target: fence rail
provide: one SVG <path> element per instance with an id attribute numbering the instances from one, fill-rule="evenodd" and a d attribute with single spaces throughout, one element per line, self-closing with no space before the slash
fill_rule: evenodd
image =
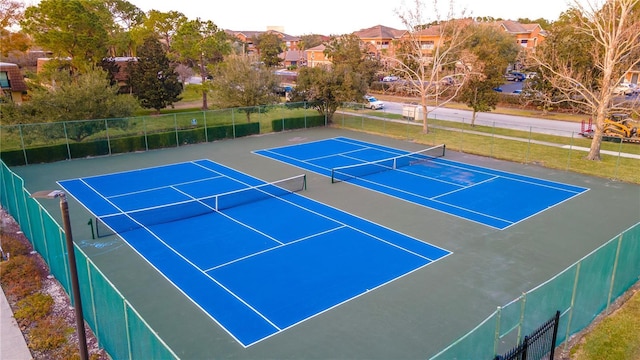
<path id="1" fill-rule="evenodd" d="M 474 329 L 431 358 L 434 359 L 492 358 L 506 347 L 521 341 L 521 334 L 531 332 L 551 312 L 561 309 L 558 339 L 560 343 L 587 326 L 602 311 L 608 309 L 611 303 L 640 278 L 640 221 L 543 284 L 498 308 Z M 101 136 L 87 137 L 78 142 L 70 137 L 73 126 L 80 127 L 79 123 L 48 124 L 64 134 L 61 143 L 54 144 L 54 131 L 40 123 L 39 137 L 28 137 L 24 125 L 0 126 L 0 140 L 3 145 L 0 164 L 0 203 L 16 219 L 27 237 L 49 265 L 52 273 L 69 293 L 68 265 L 66 261 L 63 230 L 39 203 L 32 199 L 21 178 L 11 171 L 8 166 L 30 164 L 34 155 L 38 162 L 53 161 L 80 156 L 111 154 L 119 150 L 118 141 L 150 149 L 154 140 L 150 125 L 143 119 L 127 119 L 128 123 L 142 121 L 143 135 L 124 135 L 110 126 L 110 120 L 96 120 L 105 125 Z M 463 125 L 456 131 L 438 129 L 439 122 L 429 134 L 422 133 L 419 124 L 396 117 L 380 117 L 388 114 L 365 111 L 361 114 L 337 113 L 333 120 L 333 126 L 416 140 L 426 144 L 446 143 L 448 149 L 531 163 L 543 162 L 545 166 L 584 172 L 584 168 L 577 167 L 577 150 L 542 143 L 538 136 L 530 132 L 517 140 L 505 139 L 498 128 L 485 128 L 480 136 Z M 82 297 L 90 300 L 85 308 L 85 318 L 97 336 L 100 345 L 114 358 L 178 358 L 175 354 L 101 272 L 80 248 L 76 248 Z M 326 119 L 305 103 L 298 107 L 290 106 L 252 114 L 261 133 L 326 125 Z M 209 136 L 219 131 L 218 126 L 208 127 L 212 114 L 201 111 L 199 118 L 190 113 L 170 116 L 161 121 L 174 124 L 171 132 L 159 132 L 158 144 L 179 147 L 187 138 L 178 127 L 178 116 L 196 120 L 196 128 L 188 130 L 200 133 L 199 141 L 213 141 Z M 638 160 L 606 155 L 597 165 L 610 172 L 611 177 L 639 183 Z M 228 110 L 224 116 L 232 118 L 231 128 L 225 128 L 225 136 L 238 137 L 236 117 L 240 117 L 239 110 Z M 582 146 L 581 139 L 570 137 L 571 146 Z M 202 129 L 198 127 L 206 118 L 207 124 Z M 602 147 L 623 146 L 616 144 Z"/>
<path id="2" fill-rule="evenodd" d="M 49 162 L 94 156 L 100 156 L 162 148 L 175 147 L 224 139 L 230 139 L 263 133 L 326 125 L 326 118 L 315 110 L 313 103 L 302 102 L 271 106 L 264 106 L 180 113 L 126 118 L 69 121 L 45 123 L 6 125 L 0 126 L 1 159 L 10 166 Z"/>
<path id="3" fill-rule="evenodd" d="M 80 293 L 83 299 L 83 311 L 85 319 L 98 339 L 99 344 L 113 359 L 178 359 L 178 357 L 146 322 L 137 311 L 81 249 L 74 244 L 80 286 Z M 0 203 L 18 223 L 36 251 L 44 258 L 51 272 L 63 287 L 68 296 L 71 294 L 68 257 L 66 256 L 65 237 L 64 230 L 54 219 L 31 195 L 24 187 L 24 180 L 11 171 L 4 163 L 0 161 Z"/>

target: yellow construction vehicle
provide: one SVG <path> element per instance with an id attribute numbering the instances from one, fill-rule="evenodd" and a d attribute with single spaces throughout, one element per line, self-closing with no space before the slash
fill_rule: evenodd
<path id="1" fill-rule="evenodd" d="M 640 121 L 632 119 L 629 115 L 621 113 L 615 113 L 617 114 L 612 114 L 604 120 L 603 136 L 603 140 L 607 141 L 640 143 Z M 592 127 L 591 118 L 589 121 L 588 126 L 583 120 L 581 135 L 592 139 L 594 131 Z"/>
<path id="2" fill-rule="evenodd" d="M 603 132 L 604 136 L 613 136 L 623 138 L 629 138 L 638 137 L 638 123 L 625 114 L 612 114 L 609 118 L 605 119 Z"/>

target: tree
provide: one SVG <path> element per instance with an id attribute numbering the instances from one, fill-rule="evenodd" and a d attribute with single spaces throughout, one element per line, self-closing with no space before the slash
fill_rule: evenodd
<path id="1" fill-rule="evenodd" d="M 432 25 L 424 25 L 430 22 L 423 18 L 424 11 L 422 1 L 415 0 L 413 9 L 409 9 L 402 12 L 397 10 L 397 14 L 407 29 L 404 38 L 399 45 L 398 50 L 394 56 L 383 55 L 383 60 L 387 63 L 394 73 L 398 74 L 405 82 L 405 88 L 409 92 L 420 97 L 423 116 L 423 132 L 428 133 L 428 115 L 433 109 L 429 109 L 427 105 L 434 101 L 436 108 L 450 102 L 456 97 L 460 87 L 453 88 L 446 86 L 442 86 L 441 80 L 445 75 L 458 74 L 459 83 L 463 85 L 470 70 L 462 56 L 467 33 L 463 31 L 473 20 L 464 19 L 464 10 L 459 16 L 455 15 L 453 0 L 449 4 L 449 9 L 445 19 L 440 18 L 438 0 L 433 0 L 434 7 Z"/>
<path id="2" fill-rule="evenodd" d="M 300 70 L 298 75 L 297 84 L 292 96 L 292 101 L 300 101 L 304 100 L 312 103 L 320 114 L 324 115 L 328 123 L 331 123 L 334 113 L 342 103 L 347 102 L 359 101 L 367 91 L 360 87 L 354 87 L 354 84 L 360 84 L 364 83 L 360 75 L 352 71 L 348 65 L 340 64 L 332 66 L 318 66 L 311 68 L 305 67 Z"/>
<path id="3" fill-rule="evenodd" d="M 193 67 L 199 65 L 202 82 L 202 109 L 208 109 L 207 96 L 208 89 L 205 85 L 207 76 L 206 65 L 218 63 L 222 61 L 224 55 L 231 53 L 231 45 L 225 32 L 217 27 L 213 22 L 197 20 L 184 22 L 178 30 L 173 40 L 173 50 L 180 61 Z"/>
<path id="4" fill-rule="evenodd" d="M 0 0 L 0 57 L 8 57 L 12 51 L 24 52 L 24 51 L 28 50 L 31 41 L 24 33 L 12 31 L 14 26 L 18 25 L 24 14 L 24 6 L 22 2 L 10 0 Z"/>
<path id="5" fill-rule="evenodd" d="M 282 62 L 279 56 L 283 51 L 283 46 L 282 39 L 276 34 L 271 32 L 267 32 L 259 35 L 253 40 L 259 52 L 260 56 L 260 60 L 268 67 L 273 67 L 278 65 Z"/>
<path id="6" fill-rule="evenodd" d="M 552 22 L 548 20 L 543 18 L 539 18 L 534 20 L 532 20 L 528 18 L 518 18 L 516 21 L 523 24 L 531 24 L 535 23 L 540 25 L 542 29 L 547 29 L 551 26 Z"/>
<path id="7" fill-rule="evenodd" d="M 61 57 L 70 57 L 74 68 L 84 71 L 100 61 L 107 53 L 106 43 L 107 39 L 107 33 L 99 16 L 87 8 L 91 3 L 78 0 L 43 0 L 36 6 L 31 6 L 26 9 L 24 19 L 20 22 L 24 32 L 31 36 L 37 45 L 53 52 L 54 56 Z"/>
<path id="8" fill-rule="evenodd" d="M 494 110 L 499 100 L 498 93 L 492 89 L 500 86 L 504 81 L 503 75 L 509 63 L 513 63 L 518 55 L 520 48 L 508 34 L 491 25 L 485 24 L 476 24 L 468 27 L 465 31 L 470 33 L 466 36 L 465 51 L 468 51 L 470 56 L 466 56 L 471 70 L 467 81 L 460 91 L 458 99 L 466 103 L 473 111 L 471 126 L 475 123 L 477 112 L 484 112 Z"/>
<path id="9" fill-rule="evenodd" d="M 104 0 L 96 3 L 96 11 L 101 18 L 109 35 L 107 41 L 110 57 L 123 56 L 134 56 L 136 44 L 131 30 L 142 25 L 146 17 L 144 13 L 141 9 L 125 0 Z"/>
<path id="10" fill-rule="evenodd" d="M 351 70 L 359 75 L 360 82 L 354 84 L 354 87 L 361 91 L 363 96 L 367 90 L 369 85 L 374 79 L 376 74 L 381 67 L 380 63 L 376 58 L 372 58 L 367 52 L 367 50 L 359 37 L 353 34 L 349 34 L 335 37 L 327 44 L 324 52 L 331 60 L 334 65 L 341 65 L 348 66 Z M 351 101 L 358 100 L 353 98 Z"/>
<path id="11" fill-rule="evenodd" d="M 12 104 L 2 104 L 3 122 L 28 124 L 33 123 L 115 118 L 119 118 L 132 116 L 139 107 L 135 99 L 128 95 L 118 95 L 118 85 L 110 85 L 106 72 L 99 70 L 92 70 L 59 85 L 55 88 L 36 88 L 31 91 L 31 100 L 20 105 Z M 67 127 L 68 136 L 78 141 L 98 132 L 104 130 L 104 122 L 88 121 L 84 122 L 74 122 Z M 110 127 L 127 127 L 126 121 L 114 120 L 108 122 Z M 64 137 L 62 130 L 60 134 L 47 134 L 52 137 Z M 52 127 L 48 129 L 63 129 L 60 127 Z"/>
<path id="12" fill-rule="evenodd" d="M 298 44 L 299 49 L 303 51 L 320 45 L 324 42 L 323 37 L 322 35 L 314 34 L 309 34 L 305 35 L 302 35 Z"/>
<path id="13" fill-rule="evenodd" d="M 361 102 L 368 89 L 368 86 L 379 66 L 377 61 L 368 57 L 358 37 L 354 35 L 343 35 L 334 38 L 327 46 L 325 53 L 332 61 L 332 66 L 322 66 L 310 68 L 303 68 L 299 71 L 296 88 L 292 97 L 293 101 L 305 100 L 313 103 L 317 110 L 326 117 L 330 123 L 335 112 L 340 105 L 345 102 Z"/>
<path id="14" fill-rule="evenodd" d="M 558 101 L 571 103 L 589 113 L 595 120 L 595 130 L 589 153 L 586 158 L 590 160 L 600 160 L 600 151 L 605 119 L 610 113 L 631 110 L 629 106 L 617 100 L 613 89 L 623 80 L 625 75 L 640 64 L 640 0 L 610 0 L 599 6 L 596 0 L 586 0 L 578 2 L 574 0 L 572 8 L 561 17 L 561 21 L 556 22 L 550 29 L 551 35 L 536 52 L 531 54 L 531 58 L 541 70 L 541 76 L 553 86 L 563 96 Z"/>
<path id="15" fill-rule="evenodd" d="M 241 107 L 240 110 L 245 112 L 247 117 L 247 122 L 250 122 L 251 113 L 258 111 L 257 106 L 272 104 L 278 102 L 279 98 L 274 91 L 278 87 L 279 82 L 275 74 L 269 69 L 262 65 L 256 64 L 248 57 L 229 57 L 216 67 L 216 72 L 212 81 L 213 88 L 217 105 L 224 108 L 231 107 Z"/>
<path id="16" fill-rule="evenodd" d="M 155 37 L 148 37 L 138 52 L 138 56 L 136 61 L 131 61 L 128 66 L 129 74 L 129 85 L 131 86 L 132 92 L 138 99 L 142 107 L 147 108 L 152 108 L 158 111 L 167 107 L 180 100 L 179 96 L 182 90 L 182 85 L 175 71 L 175 66 L 171 64 L 160 43 Z"/>
<path id="17" fill-rule="evenodd" d="M 163 41 L 162 43 L 168 53 L 170 53 L 172 44 L 173 37 L 177 32 L 180 27 L 187 19 L 185 15 L 176 11 L 172 11 L 165 13 L 155 10 L 149 11 L 142 27 L 137 29 L 136 33 L 139 37 L 141 36 L 145 39 L 153 34 Z"/>

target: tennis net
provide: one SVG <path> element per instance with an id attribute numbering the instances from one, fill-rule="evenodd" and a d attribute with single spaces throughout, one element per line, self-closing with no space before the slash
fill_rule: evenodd
<path id="1" fill-rule="evenodd" d="M 331 179 L 332 183 L 340 182 L 362 177 L 373 174 L 431 161 L 435 158 L 444 156 L 446 147 L 443 143 L 436 146 L 410 153 L 394 157 L 363 163 L 333 168 L 331 172 Z"/>
<path id="2" fill-rule="evenodd" d="M 302 191 L 306 189 L 306 175 L 304 174 L 273 182 L 259 185 L 219 194 L 198 198 L 191 199 L 175 203 L 156 206 L 103 216 L 96 219 L 98 229 L 105 226 L 115 233 L 121 233 L 145 227 L 178 221 L 228 209 L 235 207 L 268 199 L 282 197 L 293 193 Z M 102 229 L 98 235 L 103 237 L 110 234 Z"/>

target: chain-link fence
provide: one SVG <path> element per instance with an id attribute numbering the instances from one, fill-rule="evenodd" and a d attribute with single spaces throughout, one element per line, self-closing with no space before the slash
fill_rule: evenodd
<path id="1" fill-rule="evenodd" d="M 63 230 L 39 203 L 31 198 L 21 179 L 5 164 L 16 165 L 151 149 L 244 136 L 252 134 L 327 125 L 327 120 L 316 111 L 311 104 L 300 103 L 248 109 L 231 109 L 135 118 L 4 126 L 0 127 L 3 160 L 0 164 L 0 200 L 2 205 L 16 219 L 34 247 L 48 263 L 52 273 L 70 294 L 70 282 Z M 473 330 L 433 357 L 437 359 L 489 358 L 517 344 L 522 336 L 535 328 L 557 310 L 561 311 L 558 341 L 562 342 L 585 327 L 640 277 L 640 222 L 614 238 L 545 283 L 500 307 Z M 395 114 L 366 110 L 360 105 L 345 104 L 333 117 L 332 126 L 408 139 L 431 145 L 446 143 L 448 149 L 543 166 L 592 174 L 640 184 L 639 160 L 635 157 L 640 151 L 629 144 L 603 143 L 602 162 L 582 160 L 590 142 L 575 133 L 561 135 L 547 134 L 531 127 L 519 129 L 504 129 L 491 124 L 443 121 L 430 119 L 430 132 L 424 133 L 422 124 Z M 83 252 L 76 246 L 82 298 L 86 299 L 85 318 L 98 338 L 100 345 L 114 358 L 178 358 L 171 350 Z"/>
<path id="2" fill-rule="evenodd" d="M 277 105 L 177 113 L 126 118 L 69 121 L 46 123 L 8 125 L 0 126 L 1 158 L 9 166 L 48 162 L 95 156 L 99 156 L 163 148 L 175 147 L 224 139 L 230 139 L 263 133 L 327 125 L 325 117 L 316 110 L 313 103 L 302 102 Z"/>
<path id="3" fill-rule="evenodd" d="M 511 124 L 506 127 L 493 121 L 476 121 L 472 126 L 470 118 L 451 116 L 446 120 L 430 118 L 427 123 L 427 132 L 424 131 L 423 122 L 405 118 L 400 115 L 384 111 L 360 111 L 346 106 L 333 116 L 333 125 L 342 128 L 381 134 L 417 142 L 428 145 L 446 144 L 448 150 L 470 153 L 494 158 L 564 170 L 634 183 L 640 183 L 640 148 L 637 144 L 605 141 L 601 143 L 601 161 L 593 161 L 585 159 L 591 144 L 591 140 L 580 135 L 580 131 L 566 131 L 555 129 L 536 127 L 524 124 Z"/>
<path id="4" fill-rule="evenodd" d="M 95 334 L 100 346 L 114 359 L 177 359 L 178 357 L 150 327 L 132 306 L 78 246 L 74 245 L 83 307 L 84 318 Z M 71 295 L 71 287 L 68 258 L 66 251 L 64 230 L 38 202 L 30 197 L 30 193 L 24 187 L 23 180 L 9 169 L 4 163 L 0 162 L 0 203 L 16 220 L 36 251 L 42 256 L 49 266 L 50 271 L 61 284 L 67 293 Z"/>
<path id="5" fill-rule="evenodd" d="M 598 314 L 609 309 L 610 305 L 640 278 L 640 222 L 609 241 L 546 282 L 529 291 L 507 304 L 500 307 L 475 328 L 435 356 L 430 359 L 489 359 L 519 343 L 523 335 L 532 331 L 559 309 L 561 313 L 557 342 L 562 343 L 572 335 L 587 327 Z"/>

